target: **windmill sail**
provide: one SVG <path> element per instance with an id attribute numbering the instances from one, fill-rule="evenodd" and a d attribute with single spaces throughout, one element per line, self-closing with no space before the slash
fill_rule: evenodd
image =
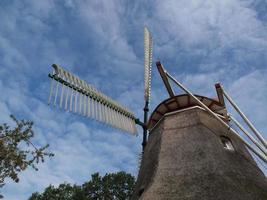
<path id="1" fill-rule="evenodd" d="M 152 56 L 152 38 L 150 33 L 147 27 L 145 27 L 144 30 L 144 97 L 146 102 L 149 102 L 150 98 L 151 80 L 151 74 Z"/>
<path id="2" fill-rule="evenodd" d="M 95 88 L 64 69 L 53 63 L 53 73 L 48 75 L 51 79 L 51 85 L 49 98 L 48 103 L 50 104 L 59 105 L 60 108 L 64 108 L 70 111 L 96 120 L 104 123 L 132 134 L 137 134 L 135 123 L 135 117 L 133 113 L 115 101 L 95 89 Z"/>

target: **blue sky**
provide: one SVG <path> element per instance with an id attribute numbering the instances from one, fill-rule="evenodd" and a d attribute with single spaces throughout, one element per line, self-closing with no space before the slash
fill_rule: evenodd
<path id="1" fill-rule="evenodd" d="M 91 174 L 95 172 L 105 173 L 123 170 L 136 175 L 138 168 L 138 159 L 141 148 L 141 133 L 137 138 L 98 123 L 48 106 L 49 80 L 47 75 L 51 70 L 51 64 L 56 63 L 71 71 L 106 94 L 134 111 L 137 117 L 142 117 L 143 99 L 143 28 L 146 24 L 152 33 L 154 42 L 152 82 L 152 94 L 151 111 L 162 100 L 166 98 L 167 94 L 155 69 L 155 60 L 160 59 L 168 71 L 195 93 L 215 97 L 214 83 L 220 81 L 259 130 L 264 133 L 266 138 L 267 104 L 267 1 L 237 0 L 164 0 L 129 1 L 109 0 L 48 0 L 44 1 L 28 0 L 0 0 L 0 113 L 0 123 L 10 122 L 9 115 L 13 113 L 16 117 L 35 121 L 35 143 L 42 145 L 48 143 L 56 156 L 39 167 L 39 171 L 28 170 L 22 173 L 18 184 L 8 181 L 3 191 L 7 200 L 26 200 L 32 192 L 41 191 L 50 184 L 56 185 L 63 182 L 67 182 L 80 184 L 89 179 Z"/>

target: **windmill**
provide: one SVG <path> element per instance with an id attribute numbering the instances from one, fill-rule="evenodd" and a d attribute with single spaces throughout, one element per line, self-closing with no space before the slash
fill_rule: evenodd
<path id="1" fill-rule="evenodd" d="M 53 69 L 52 73 L 48 75 L 51 79 L 51 85 L 48 103 L 74 113 L 79 114 L 104 123 L 116 128 L 135 135 L 137 131 L 135 124 L 142 126 L 143 130 L 143 140 L 142 145 L 144 150 L 147 140 L 147 136 L 148 126 L 151 126 L 154 117 L 152 114 L 149 125 L 148 122 L 148 115 L 151 92 L 151 77 L 152 55 L 152 37 L 147 27 L 144 27 L 144 99 L 145 105 L 143 110 L 144 112 L 144 117 L 143 122 L 136 118 L 133 112 L 118 103 L 99 91 L 91 85 L 58 65 L 54 64 L 52 65 Z M 158 71 L 162 79 L 168 93 L 170 97 L 174 97 L 175 95 L 169 81 L 170 79 L 185 92 L 190 97 L 221 123 L 235 134 L 239 136 L 240 135 L 221 118 L 226 117 L 234 122 L 247 137 L 259 148 L 261 152 L 252 147 L 249 143 L 242 139 L 247 147 L 267 163 L 267 150 L 266 152 L 267 143 L 261 134 L 252 124 L 228 94 L 218 82 L 215 86 L 219 102 L 222 106 L 221 110 L 215 112 L 203 102 L 203 99 L 197 97 L 166 71 L 160 61 L 156 62 Z M 231 115 L 226 111 L 224 97 L 225 97 L 239 114 L 256 136 L 259 142 Z"/>
<path id="2" fill-rule="evenodd" d="M 263 191 L 267 183 L 265 177 L 258 168 L 253 168 L 256 164 L 247 149 L 254 153 L 261 161 L 267 164 L 267 143 L 263 136 L 252 124 L 225 90 L 219 83 L 214 84 L 218 96 L 216 99 L 194 94 L 181 83 L 174 78 L 163 66 L 159 60 L 155 63 L 168 93 L 169 97 L 157 106 L 148 119 L 151 85 L 152 47 L 152 38 L 149 31 L 145 26 L 144 31 L 144 115 L 143 122 L 136 118 L 132 111 L 100 92 L 96 88 L 59 66 L 54 64 L 53 71 L 49 76 L 51 80 L 51 88 L 48 103 L 70 111 L 104 123 L 116 128 L 135 135 L 137 134 L 136 124 L 143 128 L 143 155 L 133 199 L 154 199 L 161 195 L 170 195 L 170 199 L 176 199 L 180 195 L 182 199 L 188 197 L 187 188 L 197 188 L 205 194 L 207 200 L 216 198 L 211 192 L 207 191 L 207 187 L 214 187 L 214 191 L 220 188 L 214 184 L 217 180 L 211 180 L 209 174 L 203 177 L 204 183 L 204 189 L 198 182 L 193 182 L 183 191 L 180 183 L 181 177 L 175 179 L 178 171 L 186 181 L 192 181 L 192 176 L 185 171 L 188 167 L 187 163 L 205 168 L 206 172 L 201 168 L 204 175 L 214 166 L 223 166 L 227 163 L 226 167 L 222 167 L 220 173 L 227 178 L 220 182 L 225 188 L 225 193 L 221 192 L 221 199 L 252 199 L 259 193 L 263 199 L 267 198 L 267 191 Z M 241 196 L 237 189 L 230 197 L 226 195 L 227 190 L 232 191 L 231 184 L 244 190 L 251 182 L 261 188 L 246 191 Z M 238 113 L 250 130 L 243 127 L 227 110 L 226 99 Z M 201 161 L 195 155 L 199 150 L 210 156 L 214 156 L 213 151 L 220 155 L 216 160 L 207 158 L 206 163 L 198 163 Z M 180 88 L 185 94 L 175 94 L 170 82 L 171 81 Z M 200 137 L 198 141 L 188 137 L 193 134 L 206 136 L 205 141 Z M 229 184 L 230 174 L 236 174 L 236 182 Z M 198 191 L 193 191 L 191 199 L 203 199 L 198 196 Z M 182 140 L 189 143 L 193 141 L 195 145 L 189 146 L 184 143 L 177 145 Z M 227 152 L 216 148 L 221 145 L 230 152 Z M 206 144 L 211 150 L 207 151 L 205 146 L 199 145 Z M 179 185 L 176 189 L 170 183 Z M 252 175 L 247 174 L 248 170 L 252 170 Z M 192 124 L 199 127 L 196 131 Z M 198 169 L 191 172 L 193 174 L 199 171 Z M 180 129 L 187 129 L 185 133 Z M 213 138 L 212 132 L 217 136 Z M 233 165 L 238 159 L 239 163 Z M 171 134 L 175 138 L 169 138 Z M 183 153 L 190 155 L 185 157 Z M 183 167 L 182 161 L 186 162 Z M 186 147 L 190 149 L 185 152 Z M 180 163 L 176 160 L 182 159 Z M 231 123 L 235 125 L 234 129 Z M 148 142 L 147 136 L 149 131 Z"/>

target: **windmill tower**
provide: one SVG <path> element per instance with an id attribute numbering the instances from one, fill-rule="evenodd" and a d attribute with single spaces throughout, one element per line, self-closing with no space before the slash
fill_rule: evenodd
<path id="1" fill-rule="evenodd" d="M 142 144 L 143 150 L 142 159 L 133 199 L 187 199 L 194 200 L 201 199 L 212 200 L 210 199 L 250 200 L 254 199 L 267 200 L 267 183 L 266 178 L 257 165 L 248 150 L 249 150 L 266 164 L 267 160 L 267 142 L 242 112 L 220 84 L 215 85 L 218 98 L 214 99 L 199 95 L 194 95 L 184 86 L 167 72 L 159 61 L 156 64 L 164 84 L 170 97 L 159 104 L 148 118 L 150 95 L 150 91 L 152 56 L 152 38 L 147 28 L 144 28 L 144 50 L 145 54 L 144 67 L 145 71 L 144 96 L 145 101 L 143 122 L 136 118 L 133 112 L 100 92 L 91 85 L 57 65 L 52 65 L 53 71 L 49 76 L 51 80 L 51 88 L 48 102 L 53 105 L 57 105 L 61 108 L 99 121 L 132 134 L 137 134 L 136 123 L 143 128 L 143 140 Z M 256 138 L 226 111 L 225 97 L 240 115 L 256 137 Z M 186 93 L 177 96 L 171 87 L 170 79 Z M 230 126 L 230 121 L 248 138 L 244 140 L 241 134 Z M 149 132 L 148 142 L 146 136 Z"/>

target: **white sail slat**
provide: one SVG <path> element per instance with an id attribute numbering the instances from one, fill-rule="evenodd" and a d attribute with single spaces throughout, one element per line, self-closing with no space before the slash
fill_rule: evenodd
<path id="1" fill-rule="evenodd" d="M 57 65 L 53 65 L 54 70 L 52 75 L 48 77 L 52 78 L 52 82 L 56 80 L 57 84 L 55 89 L 54 102 L 55 106 L 57 102 L 57 98 L 59 91 L 59 84 L 62 84 L 61 93 L 59 103 L 59 107 L 62 108 L 69 109 L 69 111 L 86 116 L 114 127 L 133 134 L 137 134 L 135 126 L 135 118 L 133 113 L 115 101 L 95 89 L 94 87 L 65 70 Z M 49 97 L 50 102 L 53 94 L 54 87 L 55 86 L 51 85 Z M 66 104 L 63 106 L 63 102 Z"/>

